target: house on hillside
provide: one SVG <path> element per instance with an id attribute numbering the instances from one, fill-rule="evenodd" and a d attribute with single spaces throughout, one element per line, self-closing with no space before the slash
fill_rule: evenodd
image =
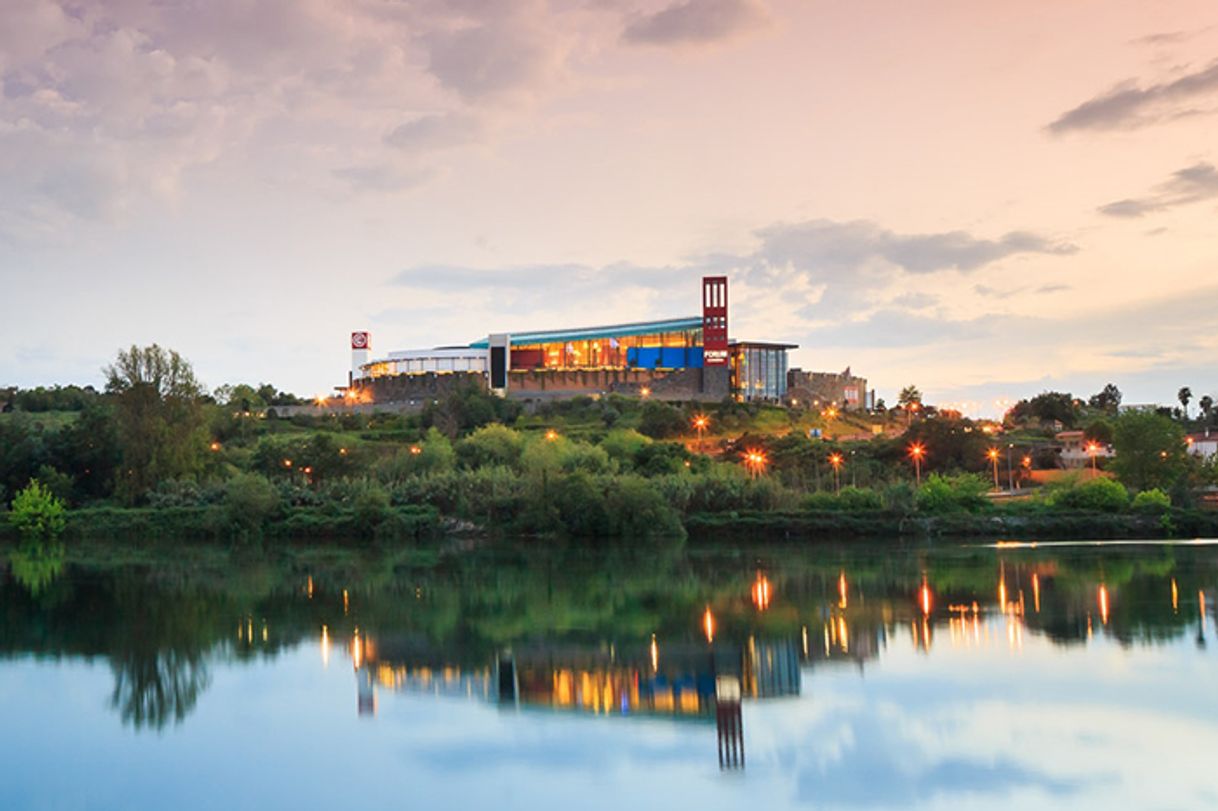
<path id="1" fill-rule="evenodd" d="M 1213 432 L 1207 428 L 1204 432 L 1186 435 L 1185 439 L 1189 453 L 1200 458 L 1204 462 L 1214 459 L 1218 452 L 1218 432 Z"/>
<path id="2" fill-rule="evenodd" d="M 1059 459 L 1062 467 L 1069 469 L 1086 467 L 1091 464 L 1092 454 L 1091 444 L 1086 440 L 1084 431 L 1076 430 L 1058 432 L 1055 438 L 1060 447 Z M 1110 446 L 1095 442 L 1094 455 L 1100 459 L 1107 459 L 1114 455 Z"/>

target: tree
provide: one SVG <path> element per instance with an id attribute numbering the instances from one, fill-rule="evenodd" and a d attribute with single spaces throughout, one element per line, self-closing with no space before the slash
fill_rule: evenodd
<path id="1" fill-rule="evenodd" d="M 1193 395 L 1190 388 L 1186 386 L 1179 389 L 1177 396 L 1183 408 L 1184 418 L 1188 419 L 1188 407 Z"/>
<path id="2" fill-rule="evenodd" d="M 1111 445 L 1113 438 L 1113 428 L 1112 424 L 1109 420 L 1102 418 L 1098 418 L 1090 423 L 1084 430 L 1084 436 L 1086 440 L 1096 442 L 1105 445 Z"/>
<path id="3" fill-rule="evenodd" d="M 923 396 L 919 389 L 913 385 L 909 385 L 901 389 L 898 396 L 898 406 L 902 408 L 908 408 L 915 403 L 921 405 Z"/>
<path id="4" fill-rule="evenodd" d="M 63 530 L 66 522 L 64 517 L 65 509 L 63 502 L 38 480 L 34 478 L 13 500 L 9 517 L 10 522 L 24 539 L 35 541 L 48 541 L 55 540 Z"/>
<path id="5" fill-rule="evenodd" d="M 1189 461 L 1180 425 L 1168 417 L 1148 411 L 1137 411 L 1124 414 L 1116 420 L 1113 433 L 1115 456 L 1109 465 L 1123 484 L 1135 491 L 1157 488 L 1168 490 L 1186 472 Z"/>
<path id="6" fill-rule="evenodd" d="M 1118 408 L 1122 399 L 1122 394 L 1118 387 L 1112 383 L 1107 383 L 1101 391 L 1091 396 L 1088 401 L 1088 405 L 1093 408 L 1110 412 L 1115 412 Z"/>
<path id="7" fill-rule="evenodd" d="M 153 345 L 142 348 L 135 346 L 118 353 L 115 363 L 105 368 L 108 392 L 113 395 L 122 457 L 116 490 L 125 501 L 131 504 L 162 480 L 192 476 L 202 467 L 206 444 L 200 400 L 203 392 L 188 361 L 176 352 Z"/>
<path id="8" fill-rule="evenodd" d="M 1076 402 L 1070 393 L 1046 391 L 1028 400 L 1020 400 L 1012 409 L 1010 413 L 1013 420 L 1020 421 L 1034 419 L 1044 422 L 1059 422 L 1066 428 L 1074 427 L 1078 415 Z"/>
<path id="9" fill-rule="evenodd" d="M 1199 407 L 1207 423 L 1208 422 L 1212 413 L 1214 404 L 1213 398 L 1208 394 L 1203 396 L 1198 400 Z"/>

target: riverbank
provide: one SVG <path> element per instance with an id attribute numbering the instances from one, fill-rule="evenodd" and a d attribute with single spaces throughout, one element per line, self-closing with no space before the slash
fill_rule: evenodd
<path id="1" fill-rule="evenodd" d="M 764 535 L 777 540 L 810 541 L 848 537 L 878 538 L 883 537 L 917 538 L 921 537 L 1050 539 L 1079 538 L 1112 539 L 1218 537 L 1218 512 L 1173 509 L 1157 515 L 1087 511 L 1068 511 L 1021 514 L 965 513 L 934 515 L 879 512 L 769 512 L 703 513 L 689 516 L 684 525 L 692 541 L 731 540 L 753 534 Z"/>
<path id="2" fill-rule="evenodd" d="M 1103 539 L 1218 537 L 1218 512 L 1173 509 L 1159 514 L 1066 510 L 1016 514 L 989 512 L 933 514 L 880 511 L 843 512 L 830 510 L 698 512 L 685 516 L 679 525 L 691 542 L 748 540 L 763 543 L 778 541 L 814 542 L 852 538 L 997 538 L 1048 539 L 1085 537 Z M 503 516 L 493 524 L 473 522 L 445 516 L 427 504 L 386 508 L 373 514 L 353 509 L 294 507 L 252 525 L 221 506 L 141 508 L 97 507 L 68 511 L 64 540 L 140 538 L 214 540 L 255 537 L 273 539 L 369 540 L 405 543 L 456 532 L 488 536 L 520 534 L 592 542 L 603 536 L 568 532 L 520 533 L 514 521 Z M 17 539 L 6 514 L 0 514 L 0 538 Z"/>

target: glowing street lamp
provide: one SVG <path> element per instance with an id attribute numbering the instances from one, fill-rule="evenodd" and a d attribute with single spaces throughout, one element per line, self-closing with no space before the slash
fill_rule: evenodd
<path id="1" fill-rule="evenodd" d="M 555 429 L 551 428 L 546 431 L 545 438 L 548 441 L 552 442 L 556 441 L 559 437 L 558 433 Z"/>
<path id="2" fill-rule="evenodd" d="M 999 450 L 995 447 L 991 447 L 987 452 L 987 458 L 992 462 L 993 472 L 994 488 L 997 492 L 999 488 L 998 473 L 998 468 Z"/>
<path id="3" fill-rule="evenodd" d="M 1094 441 L 1089 441 L 1085 447 L 1086 452 L 1090 455 L 1093 474 L 1093 478 L 1098 475 L 1097 464 L 1097 456 L 1100 450 L 1100 444 Z"/>
<path id="4" fill-rule="evenodd" d="M 921 474 L 921 464 L 926 455 L 926 448 L 921 442 L 915 442 L 908 448 L 908 453 L 914 462 L 916 474 L 916 481 L 920 486 Z"/>
<path id="5" fill-rule="evenodd" d="M 651 391 L 650 387 L 643 386 L 645 387 L 640 388 L 639 393 L 641 398 L 646 399 L 651 395 Z"/>
<path id="6" fill-rule="evenodd" d="M 709 424 L 710 420 L 708 416 L 704 414 L 698 414 L 692 419 L 692 424 L 698 435 L 698 439 L 699 451 L 702 447 L 703 436 Z"/>
<path id="7" fill-rule="evenodd" d="M 762 451 L 755 449 L 747 449 L 743 455 L 744 463 L 750 474 L 750 478 L 755 479 L 763 473 L 768 462 L 766 454 Z"/>
<path id="8" fill-rule="evenodd" d="M 835 452 L 829 456 L 828 460 L 834 470 L 835 493 L 840 493 L 840 468 L 844 461 L 844 457 L 839 453 Z"/>

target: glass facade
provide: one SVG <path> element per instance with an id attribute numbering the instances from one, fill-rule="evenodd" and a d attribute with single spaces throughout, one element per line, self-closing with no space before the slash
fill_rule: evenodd
<path id="1" fill-rule="evenodd" d="M 732 388 L 738 399 L 746 401 L 779 401 L 785 396 L 787 389 L 788 353 L 789 346 L 780 344 L 735 344 L 730 347 L 731 357 Z"/>
<path id="2" fill-rule="evenodd" d="M 511 369 L 571 369 L 624 368 L 629 366 L 628 351 L 634 348 L 685 348 L 701 346 L 701 329 L 694 329 L 615 337 L 600 337 L 582 340 L 530 343 L 513 341 L 511 349 Z"/>

